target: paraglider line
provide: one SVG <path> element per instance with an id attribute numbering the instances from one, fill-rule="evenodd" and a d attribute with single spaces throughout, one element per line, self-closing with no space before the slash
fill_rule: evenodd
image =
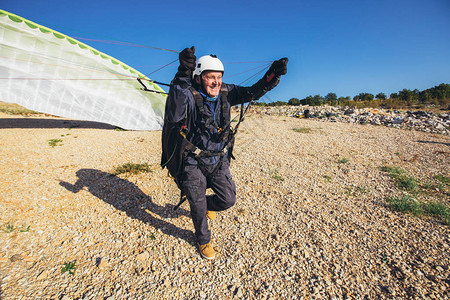
<path id="1" fill-rule="evenodd" d="M 178 57 L 177 59 L 161 67 L 154 71 L 153 71 L 145 76 L 147 76 L 147 77 L 152 74 L 156 73 L 156 72 L 161 70 L 178 61 Z"/>
<path id="2" fill-rule="evenodd" d="M 180 53 L 180 51 L 163 48 L 157 47 L 148 46 L 144 45 L 127 42 L 118 41 L 110 40 L 101 40 L 93 39 L 78 37 L 73 37 L 73 38 L 81 40 L 96 42 L 103 43 L 128 46 L 134 47 L 147 48 L 151 49 L 167 51 L 175 53 Z"/>
<path id="3" fill-rule="evenodd" d="M 102 74 L 111 74 L 124 77 L 127 77 L 131 79 L 135 79 L 135 77 L 133 76 L 118 73 L 112 72 L 108 72 L 101 69 L 91 68 L 79 65 L 71 66 L 56 64 L 40 62 L 41 61 L 30 61 L 22 59 L 12 58 L 1 56 L 0 57 L 0 58 L 4 58 L 6 59 L 24 62 L 30 62 L 36 64 L 38 64 L 48 66 L 54 66 L 56 67 L 69 69 L 76 70 L 86 70 L 97 73 Z M 71 63 L 72 62 L 64 61 L 67 63 Z M 21 79 L 19 78 L 11 78 L 14 79 Z"/>
<path id="4" fill-rule="evenodd" d="M 117 73 L 112 73 L 103 71 L 99 69 L 86 68 L 79 66 L 75 67 L 56 64 L 45 63 L 36 61 L 31 61 L 32 63 L 57 67 L 78 70 L 89 70 L 101 74 L 111 74 L 119 76 L 126 77 L 122 79 L 123 78 L 99 79 L 85 79 L 81 78 L 77 79 L 71 78 L 54 78 L 56 79 L 48 78 L 0 78 L 0 80 L 8 79 L 17 80 L 135 80 L 136 77 L 128 75 Z M 170 86 L 170 84 L 168 84 L 148 79 L 142 78 L 144 80 L 161 85 Z M 149 75 L 154 73 L 174 63 L 178 59 L 170 63 L 149 74 Z M 9 58 L 9 57 L 0 56 L 2 58 L 9 59 L 26 62 L 26 60 Z"/>
<path id="5" fill-rule="evenodd" d="M 98 78 L 94 79 L 90 78 L 25 78 L 19 77 L 21 78 L 0 78 L 0 80 L 56 80 L 60 81 L 67 80 L 78 81 L 76 80 L 83 81 L 92 80 L 97 81 L 106 80 L 110 81 L 111 80 L 134 80 L 137 78 L 122 78 L 124 79 L 118 78 L 103 78 L 105 79 Z M 147 81 L 154 83 L 170 86 L 171 85 L 159 83 L 155 82 L 157 81 L 148 80 Z"/>
<path id="6" fill-rule="evenodd" d="M 256 67 L 242 72 L 235 74 L 231 76 L 226 77 L 229 78 L 231 78 L 242 74 L 247 73 L 251 71 L 256 70 L 261 68 L 265 68 L 264 69 L 268 66 L 269 66 L 270 63 L 267 63 L 261 66 Z"/>
<path id="7" fill-rule="evenodd" d="M 265 68 L 261 70 L 256 73 L 250 77 L 240 83 L 240 85 L 250 81 L 251 80 L 258 75 L 266 70 L 266 68 Z"/>
<path id="8" fill-rule="evenodd" d="M 248 61 L 244 62 L 224 62 L 224 64 L 244 64 L 259 63 L 269 64 L 273 62 L 274 61 Z"/>

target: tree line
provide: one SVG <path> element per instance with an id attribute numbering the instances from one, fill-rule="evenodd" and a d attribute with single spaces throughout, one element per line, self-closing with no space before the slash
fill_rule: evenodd
<path id="1" fill-rule="evenodd" d="M 283 101 L 279 101 L 268 103 L 257 102 L 256 105 L 265 106 L 275 106 L 290 105 L 294 106 L 303 105 L 318 106 L 322 105 L 341 106 L 370 107 L 397 108 L 414 107 L 420 108 L 432 105 L 446 109 L 450 109 L 450 84 L 443 84 L 421 91 L 416 89 L 414 90 L 404 89 L 396 93 L 391 93 L 388 97 L 385 93 L 381 92 L 375 95 L 368 93 L 360 93 L 352 98 L 350 96 L 344 97 L 339 97 L 334 93 L 328 93 L 324 98 L 320 95 L 308 96 L 302 99 L 292 98 L 287 102 Z"/>

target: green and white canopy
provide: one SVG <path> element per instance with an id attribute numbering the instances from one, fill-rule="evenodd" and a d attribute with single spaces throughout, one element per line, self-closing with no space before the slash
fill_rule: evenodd
<path id="1" fill-rule="evenodd" d="M 69 118 L 107 123 L 129 130 L 158 130 L 162 128 L 165 102 L 166 96 L 157 92 L 165 92 L 159 86 L 149 81 L 144 75 L 120 61 L 70 37 L 0 9 L 0 101 L 15 103 L 36 111 Z M 141 91 L 142 87 L 137 78 L 143 79 L 148 88 L 156 92 Z"/>

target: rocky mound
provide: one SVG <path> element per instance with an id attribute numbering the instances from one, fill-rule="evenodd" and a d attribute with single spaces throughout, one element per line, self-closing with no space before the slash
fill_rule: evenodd
<path id="1" fill-rule="evenodd" d="M 281 107 L 257 107 L 253 108 L 255 112 L 271 115 L 283 115 L 293 117 L 304 118 L 302 117 L 318 119 L 325 121 L 378 125 L 382 125 L 397 128 L 407 129 L 449 135 L 450 133 L 450 113 L 437 113 L 422 111 L 407 111 L 379 109 L 374 109 L 368 108 L 360 109 L 345 107 L 323 106 L 285 106 Z"/>

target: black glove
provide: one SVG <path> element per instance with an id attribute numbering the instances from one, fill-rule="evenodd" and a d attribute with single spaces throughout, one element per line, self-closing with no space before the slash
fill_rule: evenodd
<path id="1" fill-rule="evenodd" d="M 287 66 L 288 60 L 287 58 L 283 58 L 273 62 L 271 66 L 264 76 L 262 80 L 263 80 L 265 86 L 264 89 L 266 92 L 269 91 L 278 85 L 281 75 L 285 75 L 287 72 Z"/>
<path id="2" fill-rule="evenodd" d="M 245 102 L 252 100 L 258 100 L 269 91 L 278 85 L 281 75 L 285 75 L 287 72 L 287 66 L 288 58 L 283 58 L 273 62 L 271 66 L 264 76 L 256 83 L 250 87 L 245 89 L 241 98 Z"/>
<path id="3" fill-rule="evenodd" d="M 196 64 L 195 47 L 193 46 L 190 48 L 186 48 L 182 51 L 179 53 L 179 57 L 180 65 L 178 69 L 179 73 L 186 76 L 192 76 L 193 71 L 195 70 Z"/>
<path id="4" fill-rule="evenodd" d="M 266 73 L 264 77 L 265 78 L 267 83 L 269 83 L 277 79 L 274 78 L 278 78 L 278 81 L 281 75 L 285 75 L 287 72 L 287 68 L 288 58 L 283 58 L 276 61 L 274 61 L 269 69 Z"/>

